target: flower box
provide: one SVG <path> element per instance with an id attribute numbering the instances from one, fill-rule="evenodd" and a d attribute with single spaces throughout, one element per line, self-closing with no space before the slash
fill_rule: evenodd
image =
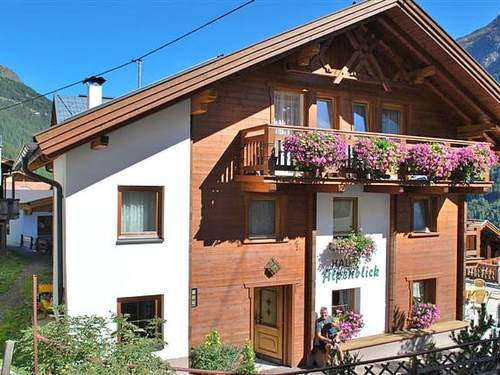
<path id="1" fill-rule="evenodd" d="M 416 302 L 412 306 L 409 319 L 409 327 L 415 329 L 426 329 L 436 322 L 440 319 L 440 311 L 438 307 L 432 303 L 428 303 Z"/>
<path id="2" fill-rule="evenodd" d="M 387 138 L 372 139 L 368 138 L 361 138 L 353 145 L 352 149 L 353 153 L 352 166 L 358 177 L 366 179 L 389 179 L 393 176 L 397 176 L 401 158 L 401 154 L 403 150 L 397 142 Z"/>

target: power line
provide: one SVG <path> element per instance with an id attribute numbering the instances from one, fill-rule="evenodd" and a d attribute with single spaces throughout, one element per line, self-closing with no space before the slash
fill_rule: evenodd
<path id="1" fill-rule="evenodd" d="M 167 42 L 156 48 L 147 52 L 139 57 L 134 58 L 129 61 L 116 66 L 96 74 L 91 75 L 93 76 L 101 76 L 123 68 L 131 64 L 136 63 L 153 54 L 185 38 L 218 21 L 247 6 L 256 0 L 248 0 L 248 1 L 207 22 L 176 38 Z M 0 107 L 0 111 L 9 109 L 38 99 L 75 86 L 84 82 L 87 78 L 76 81 L 66 85 L 42 94 L 33 97 L 4 107 Z"/>

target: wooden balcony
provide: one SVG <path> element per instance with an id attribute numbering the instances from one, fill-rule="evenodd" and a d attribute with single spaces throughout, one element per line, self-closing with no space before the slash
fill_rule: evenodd
<path id="1" fill-rule="evenodd" d="M 352 145 L 360 138 L 388 138 L 405 145 L 409 148 L 418 143 L 441 143 L 454 148 L 466 147 L 477 142 L 414 136 L 323 129 L 302 127 L 265 124 L 240 131 L 241 152 L 236 180 L 241 183 L 242 191 L 259 192 L 271 192 L 279 190 L 294 189 L 298 188 L 318 192 L 343 192 L 347 185 L 362 184 L 365 191 L 397 194 L 404 192 L 412 192 L 426 194 L 459 193 L 484 193 L 492 187 L 489 180 L 475 182 L 467 185 L 454 184 L 450 181 L 428 182 L 427 180 L 395 177 L 387 179 L 363 179 L 356 176 L 355 171 L 351 168 L 353 157 L 351 150 Z M 296 170 L 291 160 L 290 155 L 283 151 L 283 142 L 286 137 L 298 132 L 312 132 L 310 131 L 335 133 L 344 137 L 348 146 L 348 153 L 347 168 L 338 174 L 321 177 L 309 177 L 304 173 Z"/>

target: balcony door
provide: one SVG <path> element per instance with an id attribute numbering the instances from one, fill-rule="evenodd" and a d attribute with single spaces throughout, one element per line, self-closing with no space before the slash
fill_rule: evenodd
<path id="1" fill-rule="evenodd" d="M 264 287 L 255 289 L 254 304 L 255 317 L 254 326 L 254 349 L 257 355 L 266 359 L 279 363 L 284 363 L 284 328 L 285 324 L 284 303 L 284 286 L 276 286 L 274 287 Z"/>

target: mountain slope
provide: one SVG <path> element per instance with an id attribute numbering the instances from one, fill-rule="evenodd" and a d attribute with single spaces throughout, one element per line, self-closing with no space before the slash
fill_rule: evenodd
<path id="1" fill-rule="evenodd" d="M 3 138 L 3 149 L 2 153 L 4 157 L 16 158 L 23 144 L 31 141 L 33 134 L 48 127 L 50 122 L 51 102 L 43 97 L 28 103 L 5 110 L 0 110 L 0 134 Z M 22 83 L 14 72 L 7 68 L 0 65 L 0 108 L 38 95 L 34 90 Z"/>
<path id="2" fill-rule="evenodd" d="M 488 70 L 497 81 L 500 81 L 500 14 L 493 21 L 484 27 L 477 30 L 466 36 L 462 37 L 457 40 L 460 45 L 465 49 L 482 65 Z"/>

